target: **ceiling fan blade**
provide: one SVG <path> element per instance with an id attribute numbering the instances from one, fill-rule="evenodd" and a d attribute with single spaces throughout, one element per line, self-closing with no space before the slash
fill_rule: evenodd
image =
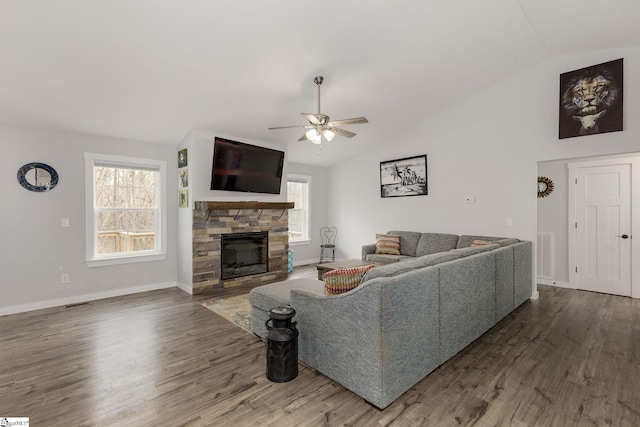
<path id="1" fill-rule="evenodd" d="M 311 124 L 318 125 L 322 124 L 320 120 L 315 116 L 317 115 L 305 113 L 301 113 Z"/>
<path id="2" fill-rule="evenodd" d="M 327 127 L 324 129 L 326 129 L 330 130 L 336 134 L 349 138 L 351 138 L 357 134 L 343 129 L 332 127 Z"/>
<path id="3" fill-rule="evenodd" d="M 281 129 L 292 128 L 303 128 L 309 125 L 297 125 L 295 126 L 289 126 L 271 127 L 267 129 L 270 130 Z"/>
<path id="4" fill-rule="evenodd" d="M 308 137 L 306 135 L 306 133 L 302 135 L 303 136 L 299 138 L 298 141 L 304 141 L 308 140 Z"/>
<path id="5" fill-rule="evenodd" d="M 317 126 L 313 125 L 308 124 L 309 125 L 286 126 L 278 127 L 271 127 L 267 129 L 270 130 L 285 129 L 290 128 L 298 128 L 311 129 L 316 127 Z"/>
<path id="6" fill-rule="evenodd" d="M 368 120 L 364 117 L 360 117 L 358 118 L 344 119 L 332 121 L 332 122 L 327 123 L 327 126 L 341 126 L 357 124 L 361 124 L 368 123 Z"/>

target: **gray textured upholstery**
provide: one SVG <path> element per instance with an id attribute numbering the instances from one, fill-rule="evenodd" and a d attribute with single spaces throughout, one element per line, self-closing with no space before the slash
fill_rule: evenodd
<path id="1" fill-rule="evenodd" d="M 514 305 L 514 251 L 512 246 L 497 248 L 495 252 L 496 256 L 496 321 L 499 321 L 512 311 L 516 305 Z"/>
<path id="2" fill-rule="evenodd" d="M 400 236 L 400 254 L 402 255 L 414 257 L 416 256 L 416 249 L 422 233 L 418 232 L 408 231 L 390 231 L 385 234 Z"/>
<path id="3" fill-rule="evenodd" d="M 520 242 L 520 240 L 515 238 L 503 238 L 505 239 L 496 240 L 492 242 L 498 244 L 502 246 L 507 246 L 515 244 Z"/>
<path id="4" fill-rule="evenodd" d="M 448 251 L 455 248 L 458 240 L 458 236 L 453 234 L 433 233 L 423 233 L 408 231 L 389 231 L 385 234 L 400 236 L 400 255 L 375 254 L 376 244 L 367 244 L 362 246 L 361 260 L 378 263 L 389 263 L 406 260 L 410 257 L 420 257 L 426 255 Z"/>
<path id="5" fill-rule="evenodd" d="M 425 266 L 430 266 L 446 262 L 460 258 L 461 254 L 457 253 L 454 251 L 449 251 L 447 252 L 437 253 L 423 256 L 417 259 L 424 261 Z"/>
<path id="6" fill-rule="evenodd" d="M 514 253 L 514 305 L 518 306 L 531 297 L 532 291 L 533 272 L 532 251 L 533 244 L 529 241 L 525 241 L 513 245 Z"/>
<path id="7" fill-rule="evenodd" d="M 438 366 L 439 348 L 438 315 L 438 272 L 436 268 L 429 271 L 415 270 L 392 277 L 371 280 L 346 294 L 332 296 L 296 289 L 291 292 L 292 306 L 298 311 L 299 357 L 302 362 L 326 375 L 380 408 L 384 408 Z"/>
<path id="8" fill-rule="evenodd" d="M 513 240 L 510 246 L 495 244 L 454 250 L 417 257 L 369 270 L 358 287 L 340 295 L 324 295 L 323 282 L 310 279 L 294 279 L 252 289 L 252 327 L 263 331 L 266 312 L 272 304 L 280 305 L 288 300 L 297 313 L 297 326 L 300 332 L 298 353 L 301 361 L 344 386 L 379 408 L 384 408 L 436 368 L 480 336 L 532 295 L 532 243 Z M 468 236 L 472 240 L 491 240 L 480 236 Z M 363 257 L 369 255 L 363 247 Z"/>
<path id="9" fill-rule="evenodd" d="M 396 255 L 382 254 L 378 254 L 372 253 L 374 254 L 368 254 L 365 258 L 366 261 L 374 263 L 386 264 L 406 260 L 413 259 L 414 257 L 407 255 Z"/>
<path id="10" fill-rule="evenodd" d="M 441 344 L 440 363 L 443 363 L 485 332 L 496 323 L 495 298 L 495 254 L 491 253 L 473 255 L 451 262 L 438 265 L 440 273 L 440 340 Z"/>
<path id="11" fill-rule="evenodd" d="M 298 278 L 269 284 L 253 288 L 249 293 L 249 301 L 251 305 L 251 324 L 252 332 L 264 339 L 266 335 L 265 323 L 269 317 L 268 312 L 271 308 L 290 305 L 290 291 L 295 288 L 314 290 L 320 292 L 324 292 L 324 282 L 306 278 Z"/>
<path id="12" fill-rule="evenodd" d="M 364 283 L 369 280 L 379 277 L 390 277 L 418 268 L 426 266 L 425 260 L 418 258 L 413 258 L 413 257 L 406 261 L 389 264 L 373 268 L 367 271 L 362 279 L 361 283 Z"/>
<path id="13" fill-rule="evenodd" d="M 373 243 L 371 244 L 367 244 L 362 246 L 361 259 L 365 261 L 369 260 L 368 259 L 368 255 L 375 254 L 376 245 L 377 244 Z"/>
<path id="14" fill-rule="evenodd" d="M 456 248 L 458 236 L 453 234 L 429 233 L 422 233 L 422 234 L 417 246 L 415 256 L 419 257 L 422 256 L 441 252 L 445 252 Z"/>
<path id="15" fill-rule="evenodd" d="M 470 247 L 474 240 L 479 240 L 492 242 L 505 239 L 504 237 L 496 237 L 482 236 L 464 235 L 460 235 L 457 242 L 457 248 L 461 248 Z"/>
<path id="16" fill-rule="evenodd" d="M 465 247 L 457 249 L 452 250 L 452 252 L 458 254 L 463 257 L 473 255 L 479 253 L 486 252 L 501 247 L 500 245 L 496 244 L 488 244 L 490 245 L 485 245 Z"/>

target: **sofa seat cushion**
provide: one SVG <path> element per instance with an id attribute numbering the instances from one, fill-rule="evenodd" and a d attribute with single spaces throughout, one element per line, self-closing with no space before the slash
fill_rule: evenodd
<path id="1" fill-rule="evenodd" d="M 376 254 L 368 254 L 366 257 L 366 261 L 374 263 L 383 264 L 394 263 L 400 261 L 413 259 L 414 257 L 403 255 L 398 255 Z"/>
<path id="2" fill-rule="evenodd" d="M 485 241 L 493 243 L 498 240 L 502 240 L 505 238 L 501 237 L 475 236 L 470 235 L 461 235 L 458 239 L 456 248 L 458 249 L 463 248 L 470 247 L 474 240 Z"/>
<path id="3" fill-rule="evenodd" d="M 431 254 L 449 251 L 457 247 L 458 235 L 453 234 L 433 233 L 422 233 L 416 249 L 415 256 L 419 257 Z"/>
<path id="4" fill-rule="evenodd" d="M 291 299 L 291 290 L 296 289 L 302 289 L 315 292 L 323 295 L 323 282 L 319 280 L 307 278 L 300 278 L 298 279 L 290 279 L 283 281 L 264 285 L 253 288 L 249 293 L 249 299 L 251 306 L 251 329 L 253 333 L 264 340 L 267 334 L 265 323 L 269 318 L 269 310 L 275 307 L 285 306 L 290 305 Z"/>
<path id="5" fill-rule="evenodd" d="M 256 287 L 250 290 L 249 295 L 249 301 L 252 306 L 260 308 L 266 311 L 279 306 L 285 306 L 290 304 L 290 293 L 291 289 L 305 289 L 319 292 L 323 292 L 323 282 L 315 279 L 303 278 L 291 279 Z"/>
<path id="6" fill-rule="evenodd" d="M 401 254 L 400 250 L 401 248 L 400 236 L 395 235 L 383 234 L 376 234 L 376 247 L 375 252 L 376 254 L 397 255 Z"/>
<path id="7" fill-rule="evenodd" d="M 367 266 L 362 266 L 346 268 L 336 269 L 323 274 L 322 278 L 324 282 L 324 289 L 326 294 L 331 295 L 339 294 L 350 291 L 360 285 L 364 275 L 371 269 L 375 267 L 374 265 L 369 265 Z"/>

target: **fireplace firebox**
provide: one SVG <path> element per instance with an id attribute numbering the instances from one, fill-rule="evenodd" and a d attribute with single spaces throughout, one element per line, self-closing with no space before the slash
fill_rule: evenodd
<path id="1" fill-rule="evenodd" d="M 221 277 L 223 280 L 268 272 L 268 231 L 261 232 L 239 233 L 225 234 L 221 235 Z"/>

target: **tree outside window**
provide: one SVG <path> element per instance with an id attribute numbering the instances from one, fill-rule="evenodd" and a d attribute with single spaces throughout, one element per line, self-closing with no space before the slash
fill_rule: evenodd
<path id="1" fill-rule="evenodd" d="M 156 215 L 157 211 L 155 192 L 156 171 L 114 167 L 96 166 L 95 171 L 95 205 L 97 240 L 96 254 L 107 254 L 154 250 L 155 244 Z"/>

